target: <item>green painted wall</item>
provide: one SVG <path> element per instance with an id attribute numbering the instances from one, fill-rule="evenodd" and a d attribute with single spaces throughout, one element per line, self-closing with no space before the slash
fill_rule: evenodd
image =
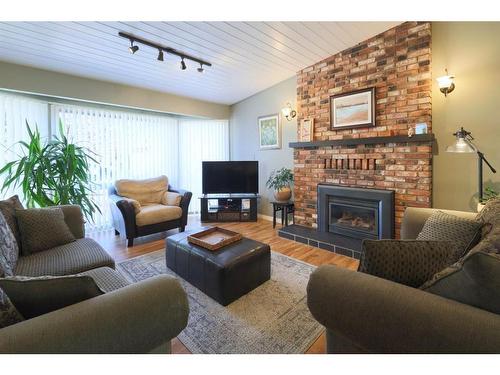
<path id="1" fill-rule="evenodd" d="M 231 160 L 259 160 L 259 192 L 262 197 L 259 203 L 259 213 L 272 217 L 272 206 L 269 202 L 273 200 L 273 191 L 266 188 L 266 182 L 271 172 L 283 167 L 293 168 L 293 149 L 289 148 L 288 144 L 297 140 L 297 120 L 288 121 L 282 117 L 282 149 L 260 150 L 259 143 L 259 135 L 257 121 L 258 117 L 281 112 L 286 103 L 290 102 L 293 108 L 296 109 L 296 90 L 297 78 L 294 76 L 231 106 L 232 112 L 230 120 L 230 142 Z"/>
<path id="2" fill-rule="evenodd" d="M 433 207 L 451 209 L 475 211 L 477 202 L 477 158 L 475 154 L 454 154 L 444 152 L 446 146 L 453 143 L 454 139 L 452 133 L 462 126 L 473 133 L 476 144 L 499 171 L 496 175 L 485 169 L 484 177 L 485 185 L 500 189 L 500 22 L 493 23 L 471 22 L 433 22 L 432 27 L 432 69 L 433 81 L 432 104 L 432 116 L 433 130 L 437 139 L 438 151 L 434 158 L 433 189 Z M 446 97 L 440 92 L 435 78 L 445 74 L 444 68 L 456 76 L 456 89 Z"/>
<path id="3" fill-rule="evenodd" d="M 230 106 L 190 98 L 166 93 L 119 84 L 86 78 L 3 62 L 0 62 L 0 88 L 68 99 L 73 99 L 156 111 L 177 114 L 218 119 L 228 119 L 230 114 Z"/>

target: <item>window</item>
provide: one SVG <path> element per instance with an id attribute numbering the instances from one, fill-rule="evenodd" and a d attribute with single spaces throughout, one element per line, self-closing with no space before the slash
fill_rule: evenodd
<path id="1" fill-rule="evenodd" d="M 24 141 L 29 138 L 26 126 L 26 122 L 33 128 L 37 126 L 42 135 L 47 135 L 49 127 L 48 124 L 48 104 L 44 102 L 24 96 L 0 92 L 0 165 L 3 166 L 9 161 L 14 160 L 22 148 L 15 144 L 19 141 Z M 22 197 L 21 189 L 17 188 L 4 192 L 3 195 L 8 196 L 16 194 Z M 0 182 L 1 187 L 3 184 L 3 177 Z"/>
<path id="2" fill-rule="evenodd" d="M 94 223 L 88 223 L 88 230 L 106 230 L 113 227 L 107 197 L 107 188 L 120 178 L 143 179 L 166 174 L 172 187 L 185 189 L 194 192 L 190 207 L 190 213 L 196 213 L 200 210 L 198 197 L 201 193 L 201 160 L 229 160 L 228 120 L 206 120 L 181 118 L 177 116 L 145 113 L 138 111 L 56 103 L 52 104 L 12 94 L 0 94 L 0 115 L 10 120 L 2 122 L 0 145 L 13 144 L 27 136 L 20 130 L 26 116 L 30 123 L 37 122 L 43 134 L 57 134 L 58 122 L 62 121 L 64 129 L 71 140 L 92 150 L 98 163 L 91 163 L 91 180 L 95 185 L 92 197 L 102 211 L 101 215 L 97 214 Z M 2 164 L 12 159 L 14 155 L 3 155 Z"/>

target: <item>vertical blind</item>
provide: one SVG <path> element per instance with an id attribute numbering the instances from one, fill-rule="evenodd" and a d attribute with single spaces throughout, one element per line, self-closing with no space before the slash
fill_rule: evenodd
<path id="1" fill-rule="evenodd" d="M 224 120 L 181 120 L 179 123 L 179 172 L 180 186 L 192 192 L 193 196 L 190 206 L 190 212 L 195 213 L 200 212 L 200 202 L 199 198 L 202 193 L 202 161 L 222 161 L 229 160 L 229 134 L 228 121 Z"/>
<path id="2" fill-rule="evenodd" d="M 106 230 L 113 227 L 107 197 L 107 188 L 120 178 L 141 179 L 167 175 L 172 186 L 194 192 L 190 207 L 190 214 L 199 212 L 199 201 L 198 197 L 201 193 L 201 161 L 206 160 L 229 160 L 229 126 L 227 120 L 214 120 L 182 119 L 169 115 L 151 114 L 137 111 L 65 104 L 52 104 L 17 95 L 0 93 L 0 113 L 1 127 L 0 144 L 5 147 L 27 137 L 24 124 L 26 117 L 30 123 L 37 123 L 43 135 L 57 135 L 59 120 L 70 140 L 93 151 L 97 163 L 91 163 L 91 180 L 94 185 L 92 197 L 103 213 L 95 215 L 94 223 L 87 223 L 89 230 Z M 2 164 L 15 158 L 15 154 L 2 152 Z"/>
<path id="3" fill-rule="evenodd" d="M 29 97 L 0 92 L 0 168 L 8 162 L 15 159 L 21 151 L 21 147 L 16 142 L 29 140 L 26 124 L 27 122 L 32 129 L 38 128 L 43 136 L 47 136 L 48 128 L 48 106 L 47 102 L 43 102 Z M 6 191 L 1 195 L 9 196 L 15 194 L 22 196 L 21 189 L 17 188 Z M 3 178 L 0 176 L 0 186 L 3 186 Z"/>

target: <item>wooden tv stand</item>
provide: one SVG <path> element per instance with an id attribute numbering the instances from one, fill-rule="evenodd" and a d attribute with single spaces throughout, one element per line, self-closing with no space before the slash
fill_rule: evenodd
<path id="1" fill-rule="evenodd" d="M 224 222 L 233 221 L 237 222 L 252 221 L 257 221 L 257 199 L 261 197 L 256 194 L 207 194 L 200 197 L 201 205 L 201 222 Z"/>

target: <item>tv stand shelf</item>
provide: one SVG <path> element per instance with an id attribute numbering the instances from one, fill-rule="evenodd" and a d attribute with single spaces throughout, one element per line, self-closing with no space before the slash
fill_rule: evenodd
<path id="1" fill-rule="evenodd" d="M 257 200 L 259 196 L 255 194 L 207 194 L 200 197 L 201 205 L 201 222 L 216 222 L 239 221 L 257 221 Z"/>

